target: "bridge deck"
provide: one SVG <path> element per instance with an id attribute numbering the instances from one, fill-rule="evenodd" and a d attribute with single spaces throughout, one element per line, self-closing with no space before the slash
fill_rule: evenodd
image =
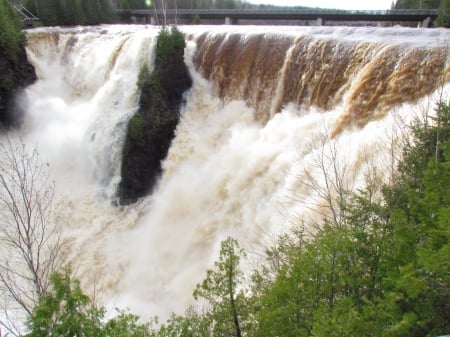
<path id="1" fill-rule="evenodd" d="M 355 21 L 421 21 L 429 18 L 434 20 L 437 16 L 437 10 L 389 10 L 367 11 L 356 11 L 336 10 L 281 8 L 283 9 L 177 9 L 169 9 L 165 12 L 167 17 L 192 18 L 197 15 L 204 19 L 221 19 L 226 17 L 237 20 L 242 19 L 286 20 L 315 20 L 320 18 L 326 21 L 330 20 Z M 115 10 L 118 15 L 124 17 L 140 17 L 159 16 L 164 14 L 163 10 L 152 10 Z"/>

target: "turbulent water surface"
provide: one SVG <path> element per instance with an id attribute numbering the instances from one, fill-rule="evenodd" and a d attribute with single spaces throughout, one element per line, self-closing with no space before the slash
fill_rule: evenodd
<path id="1" fill-rule="evenodd" d="M 398 148 L 398 141 L 405 136 L 404 125 L 424 111 L 432 110 L 440 95 L 448 95 L 450 76 L 449 49 L 450 31 L 437 29 L 297 27 L 268 27 L 218 26 L 180 27 L 187 39 L 185 59 L 194 80 L 193 88 L 186 94 L 186 102 L 168 157 L 163 164 L 164 172 L 154 193 L 137 204 L 120 208 L 113 206 L 116 188 L 120 178 L 121 149 L 127 122 L 137 108 L 138 94 L 136 82 L 140 67 L 145 63 L 151 65 L 158 28 L 146 26 L 104 26 L 95 28 L 37 29 L 27 32 L 29 58 L 36 68 L 39 80 L 23 93 L 29 103 L 20 136 L 31 146 L 37 144 L 41 157 L 49 162 L 56 185 L 58 199 L 64 206 L 60 223 L 71 244 L 68 259 L 87 291 L 99 290 L 108 306 L 127 307 L 146 318 L 154 315 L 167 316 L 172 310 L 181 313 L 190 301 L 193 288 L 216 258 L 220 242 L 229 235 L 236 237 L 247 251 L 251 266 L 278 234 L 300 223 L 310 226 L 325 216 L 341 188 L 354 189 L 363 186 L 373 167 L 381 174 L 376 178 L 388 181 Z"/>

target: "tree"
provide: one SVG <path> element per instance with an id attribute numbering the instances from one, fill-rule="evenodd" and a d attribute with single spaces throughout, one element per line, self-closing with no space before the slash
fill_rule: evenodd
<path id="1" fill-rule="evenodd" d="M 39 298 L 47 292 L 49 285 L 49 275 L 61 266 L 63 242 L 54 221 L 56 214 L 53 202 L 54 190 L 53 184 L 50 180 L 48 164 L 41 163 L 36 149 L 29 151 L 22 142 L 15 143 L 9 138 L 6 143 L 0 146 L 0 249 L 0 288 L 6 297 L 7 306 L 4 306 L 6 316 L 21 312 L 30 315 Z M 13 332 L 14 328 L 6 320 L 0 323 Z"/>
<path id="2" fill-rule="evenodd" d="M 44 295 L 40 297 L 39 303 L 33 310 L 32 314 L 27 322 L 29 333 L 25 336 L 30 337 L 46 337 L 50 336 L 67 337 L 81 337 L 85 336 L 108 337 L 149 337 L 153 335 L 148 324 L 142 324 L 138 323 L 138 316 L 119 311 L 117 316 L 109 320 L 105 320 L 106 309 L 96 307 L 90 298 L 82 292 L 78 281 L 71 278 L 71 273 L 70 268 L 66 268 L 63 272 L 58 272 L 51 275 L 50 280 L 51 289 Z"/>
<path id="3" fill-rule="evenodd" d="M 448 0 L 441 0 L 438 13 L 437 24 L 439 26 L 449 27 L 450 25 L 450 1 Z"/>
<path id="4" fill-rule="evenodd" d="M 114 18 L 111 0 L 29 0 L 25 0 L 25 4 L 28 10 L 29 10 L 38 17 L 44 25 L 87 25 L 95 25 L 95 24 L 112 22 Z"/>
<path id="5" fill-rule="evenodd" d="M 200 284 L 198 284 L 194 292 L 194 298 L 197 299 L 201 297 L 207 300 L 211 306 L 211 315 L 213 326 L 214 335 L 220 335 L 242 337 L 242 313 L 244 298 L 244 294 L 239 290 L 242 280 L 242 273 L 239 269 L 240 258 L 244 256 L 244 252 L 240 248 L 238 242 L 234 239 L 229 237 L 221 243 L 221 248 L 219 258 L 215 265 L 215 270 L 207 270 L 207 275 L 204 281 Z"/>
<path id="6" fill-rule="evenodd" d="M 280 246 L 270 250 L 270 260 L 282 261 L 274 282 L 268 286 L 262 295 L 259 319 L 259 334 L 269 336 L 399 336 L 434 336 L 448 333 L 450 312 L 450 270 L 449 266 L 450 234 L 450 110 L 447 104 L 440 102 L 434 117 L 428 116 L 423 123 L 419 123 L 412 128 L 414 141 L 407 144 L 392 185 L 369 184 L 365 190 L 355 192 L 347 196 L 345 203 L 338 203 L 340 217 L 326 218 L 311 241 L 301 241 L 297 246 L 292 238 L 283 238 Z"/>
<path id="7" fill-rule="evenodd" d="M 4 51 L 7 57 L 11 59 L 15 59 L 18 52 L 21 46 L 25 40 L 23 33 L 21 31 L 21 23 L 16 14 L 9 4 L 7 0 L 0 0 L 0 50 Z M 3 76 L 1 76 L 5 74 L 0 74 L 0 89 L 6 84 L 2 83 L 3 81 Z"/>
<path id="8" fill-rule="evenodd" d="M 450 314 L 450 271 L 448 253 L 450 249 L 450 224 L 449 220 L 450 198 L 450 164 L 450 110 L 447 104 L 439 102 L 435 117 L 428 117 L 423 124 L 414 125 L 413 131 L 415 142 L 406 147 L 404 159 L 399 168 L 399 179 L 390 192 L 389 206 L 395 215 L 394 245 L 408 247 L 407 253 L 399 250 L 394 254 L 397 273 L 391 272 L 389 283 L 393 286 L 389 290 L 397 294 L 397 309 L 408 323 L 406 332 L 411 336 L 437 335 L 447 333 L 450 329 L 448 318 Z"/>

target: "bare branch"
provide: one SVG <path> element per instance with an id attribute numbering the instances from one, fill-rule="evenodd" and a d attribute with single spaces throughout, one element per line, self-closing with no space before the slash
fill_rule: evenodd
<path id="1" fill-rule="evenodd" d="M 55 217 L 53 200 L 54 194 L 54 185 L 50 180 L 50 173 L 48 164 L 41 164 L 36 148 L 29 152 L 22 141 L 8 139 L 0 147 L 0 292 L 9 306 L 5 306 L 0 321 L 0 325 L 12 334 L 17 335 L 16 325 L 9 318 L 19 316 L 30 315 L 40 296 L 46 293 L 49 283 L 48 276 L 62 265 L 61 253 L 63 241 L 54 221 Z"/>

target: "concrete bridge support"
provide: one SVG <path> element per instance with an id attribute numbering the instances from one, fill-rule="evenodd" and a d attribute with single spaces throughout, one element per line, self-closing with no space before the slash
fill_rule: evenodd
<path id="1" fill-rule="evenodd" d="M 225 25 L 232 25 L 233 23 L 233 21 L 231 17 L 225 17 Z"/>
<path id="2" fill-rule="evenodd" d="M 423 20 L 424 21 L 419 22 L 419 23 L 418 27 L 423 28 L 429 28 L 431 24 L 431 19 L 432 18 L 428 17 Z"/>
<path id="3" fill-rule="evenodd" d="M 318 26 L 322 26 L 324 25 L 324 21 L 323 18 L 319 17 L 318 17 L 316 21 L 316 25 Z"/>

